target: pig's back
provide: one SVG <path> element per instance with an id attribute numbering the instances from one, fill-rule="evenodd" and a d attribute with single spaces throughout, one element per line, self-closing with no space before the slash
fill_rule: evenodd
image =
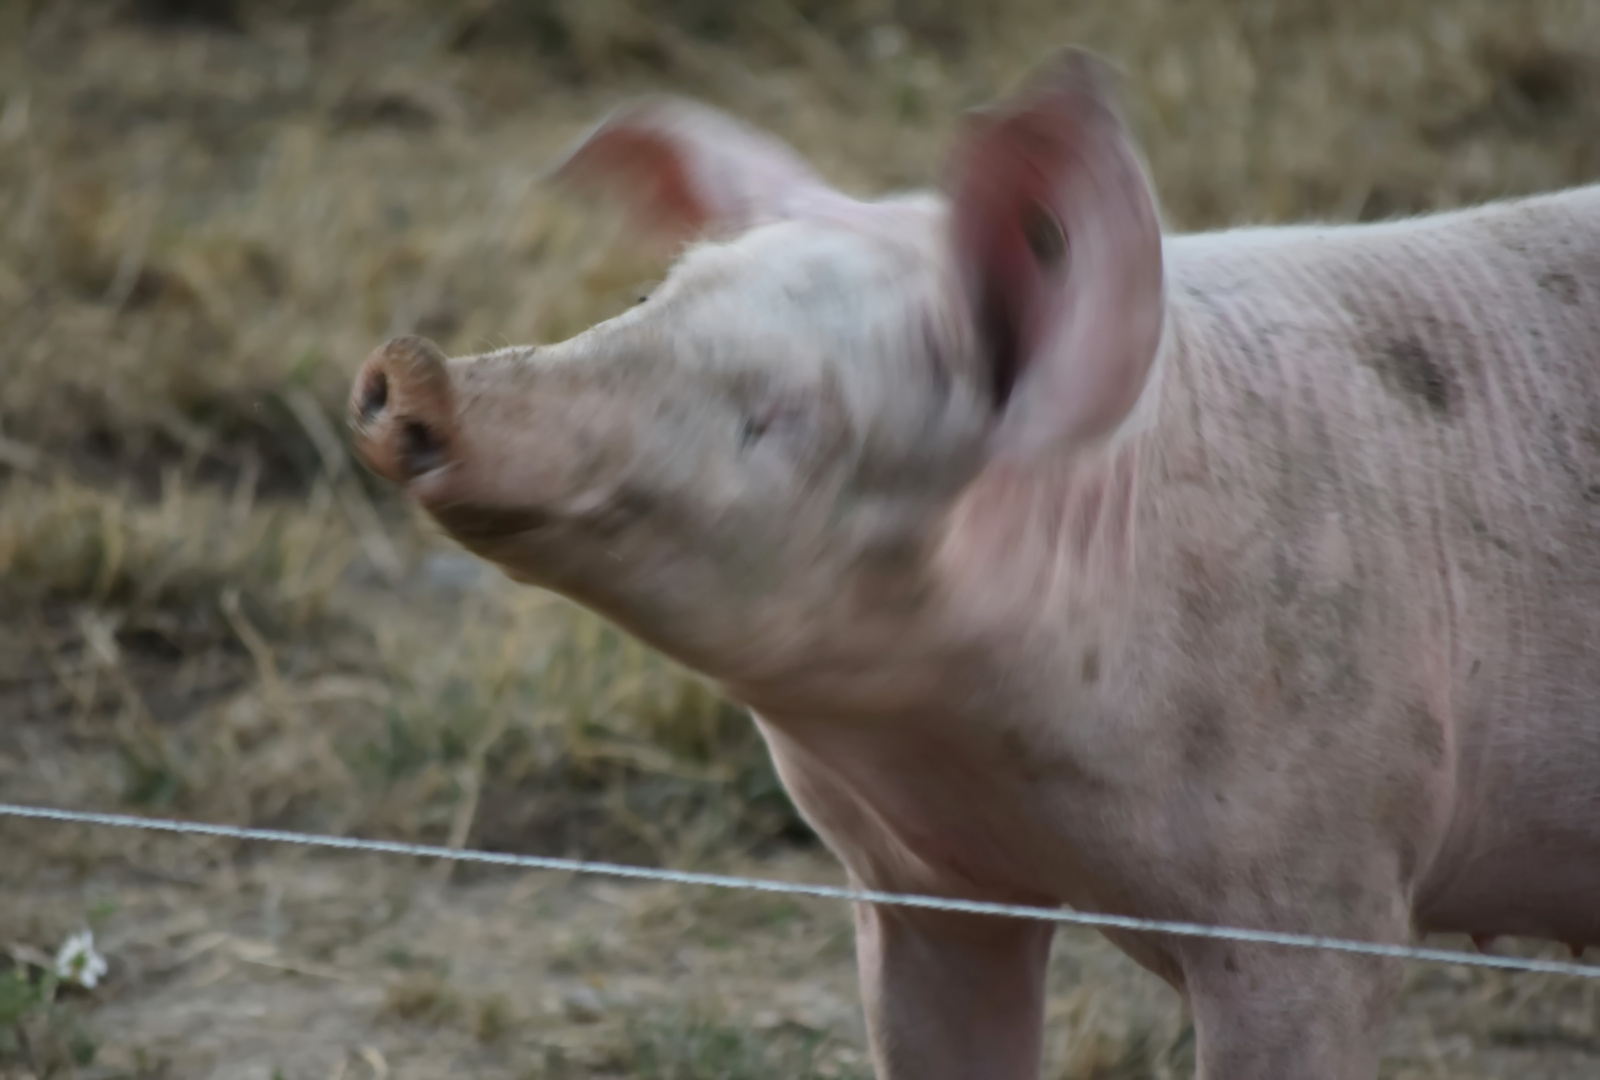
<path id="1" fill-rule="evenodd" d="M 1413 752 L 1448 762 L 1450 828 L 1419 889 L 1419 915 L 1432 926 L 1600 941 L 1600 712 L 1600 192 L 1599 187 L 1407 222 L 1363 227 L 1260 230 L 1173 239 L 1167 250 L 1181 348 L 1167 374 L 1198 430 L 1194 445 L 1167 458 L 1169 475 L 1204 476 L 1190 515 L 1231 538 L 1238 567 L 1254 568 L 1256 620 L 1292 639 L 1302 695 L 1346 695 L 1353 707 L 1397 717 L 1408 710 L 1440 718 L 1437 736 L 1419 726 Z"/>

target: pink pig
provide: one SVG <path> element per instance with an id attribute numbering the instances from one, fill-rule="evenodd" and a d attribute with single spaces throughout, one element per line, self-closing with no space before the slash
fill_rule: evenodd
<path id="1" fill-rule="evenodd" d="M 792 799 L 862 887 L 1394 942 L 1431 930 L 1600 942 L 1600 187 L 1378 226 L 1262 228 L 1164 238 L 1149 182 L 1098 61 L 1069 50 L 998 108 L 969 119 L 950 159 L 948 193 L 861 202 L 829 187 L 791 150 L 711 109 L 665 100 L 621 110 L 588 135 L 560 170 L 568 179 L 618 181 L 657 227 L 718 236 L 688 250 L 649 301 L 565 343 L 448 360 L 430 342 L 402 337 L 376 350 L 356 379 L 351 405 L 359 452 L 469 548 L 519 579 L 572 597 L 708 676 L 753 711 Z M 859 966 L 877 1075 L 894 1080 L 1037 1077 L 1049 924 L 863 905 L 857 912 Z M 1113 933 L 1113 941 L 1184 995 L 1206 1080 L 1372 1078 L 1401 971 L 1396 961 L 1208 940 Z"/>

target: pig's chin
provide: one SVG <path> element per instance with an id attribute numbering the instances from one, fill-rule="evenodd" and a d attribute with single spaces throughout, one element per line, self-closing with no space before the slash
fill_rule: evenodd
<path id="1" fill-rule="evenodd" d="M 547 531 L 557 524 L 557 519 L 550 513 L 536 507 L 465 502 L 428 505 L 428 512 L 448 534 L 469 548 L 484 546 L 492 548 Z"/>
<path id="2" fill-rule="evenodd" d="M 498 508 L 485 515 L 459 515 L 450 520 L 435 512 L 433 516 L 447 535 L 469 553 L 495 566 L 513 582 L 548 589 L 559 575 L 553 572 L 549 550 L 564 546 L 555 540 L 563 533 L 554 522 L 542 516 L 525 516 Z"/>
<path id="3" fill-rule="evenodd" d="M 446 534 L 472 554 L 497 566 L 508 578 L 522 584 L 565 592 L 595 576 L 592 556 L 596 548 L 595 538 L 579 523 L 563 515 L 533 507 L 457 503 L 426 508 Z"/>
<path id="4" fill-rule="evenodd" d="M 416 477 L 408 487 L 407 494 L 452 538 L 475 551 L 484 546 L 492 548 L 514 540 L 550 530 L 558 521 L 557 516 L 538 500 L 498 497 L 484 491 L 471 474 L 454 465 Z"/>

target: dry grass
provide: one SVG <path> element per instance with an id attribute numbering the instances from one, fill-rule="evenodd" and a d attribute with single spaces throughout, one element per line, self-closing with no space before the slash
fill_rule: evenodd
<path id="1" fill-rule="evenodd" d="M 1600 177 L 1600 7 L 1582 0 L 1128 0 L 1114 5 L 1018 0 L 551 0 L 11 0 L 0 7 L 0 796 L 75 806 L 132 806 L 223 820 L 678 864 L 733 865 L 805 842 L 748 723 L 696 680 L 560 601 L 518 590 L 454 551 L 350 463 L 337 423 L 352 368 L 385 335 L 416 329 L 455 351 L 564 336 L 622 306 L 665 265 L 616 214 L 539 187 L 534 177 L 566 141 L 620 97 L 668 87 L 725 105 L 789 138 L 842 186 L 863 191 L 932 183 L 957 112 L 996 95 L 1055 43 L 1093 45 L 1120 63 L 1170 222 L 1185 229 L 1248 221 L 1377 218 Z M 248 847 L 1 826 L 0 940 L 43 950 L 93 914 L 112 936 L 113 976 L 95 995 L 38 1006 L 14 979 L 0 990 L 0 1075 L 379 1075 L 862 1076 L 845 918 L 834 908 L 648 890 L 609 893 L 404 867 L 365 871 Z M 1391 1041 L 1391 1075 L 1589 1075 L 1597 1003 L 1585 987 L 1421 971 Z M 1056 963 L 1050 1075 L 1064 1079 L 1180 1076 L 1192 1051 L 1170 1002 L 1107 949 L 1073 936 Z M 181 1015 L 227 1000 L 259 1014 L 211 1013 L 215 1037 L 184 1028 Z M 766 871 L 825 874 L 827 862 L 780 862 Z"/>
<path id="2" fill-rule="evenodd" d="M 795 827 L 747 722 L 701 683 L 572 607 L 535 593 L 499 596 L 494 576 L 462 557 L 438 552 L 421 564 L 424 585 L 407 597 L 367 596 L 379 586 L 349 580 L 363 546 L 324 485 L 315 486 L 306 504 L 251 505 L 169 478 L 158 501 L 148 505 L 69 482 L 15 481 L 7 490 L 0 562 L 22 614 L 9 678 L 27 730 L 72 764 L 70 781 L 38 785 L 33 797 L 104 804 L 106 790 L 142 806 L 241 822 L 290 824 L 441 841 L 612 855 L 646 861 L 702 857 L 779 836 Z"/>

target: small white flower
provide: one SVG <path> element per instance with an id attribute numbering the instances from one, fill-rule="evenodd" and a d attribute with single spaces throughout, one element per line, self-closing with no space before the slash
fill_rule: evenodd
<path id="1" fill-rule="evenodd" d="M 86 930 L 68 937 L 56 955 L 55 971 L 58 978 L 88 988 L 93 988 L 108 969 L 107 961 L 95 950 L 92 931 Z"/>

